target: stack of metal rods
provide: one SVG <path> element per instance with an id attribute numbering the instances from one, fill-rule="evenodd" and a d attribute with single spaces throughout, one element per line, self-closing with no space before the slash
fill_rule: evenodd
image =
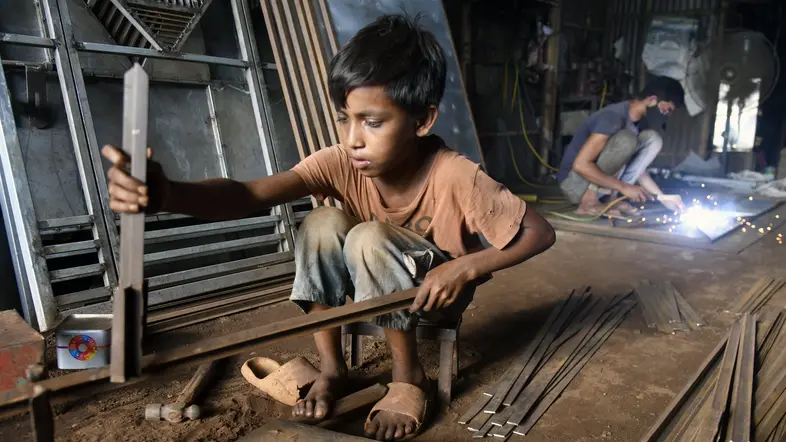
<path id="1" fill-rule="evenodd" d="M 773 298 L 775 294 L 781 291 L 786 285 L 786 279 L 766 277 L 760 279 L 738 302 L 730 311 L 736 313 L 757 313 Z"/>
<path id="2" fill-rule="evenodd" d="M 689 331 L 706 325 L 703 320 L 687 302 L 672 283 L 668 281 L 662 284 L 653 284 L 644 279 L 636 286 L 635 293 L 646 323 L 649 328 L 657 328 L 661 333 L 671 334 L 677 331 Z"/>
<path id="3" fill-rule="evenodd" d="M 528 346 L 515 358 L 514 362 L 497 385 L 485 390 L 478 399 L 458 420 L 479 438 L 490 436 L 506 440 L 513 435 L 525 436 L 557 399 L 636 304 L 628 300 L 629 294 L 602 299 L 593 296 L 587 287 L 573 292 L 554 310 Z"/>
<path id="4" fill-rule="evenodd" d="M 783 442 L 786 437 L 786 310 L 772 320 L 764 319 L 758 320 L 755 315 L 747 314 L 743 315 L 705 360 L 691 379 L 640 441 L 645 442 L 692 442 L 720 440 L 736 441 Z"/>
<path id="5" fill-rule="evenodd" d="M 335 112 L 330 100 L 327 81 L 328 57 L 336 53 L 338 49 L 329 14 L 324 0 L 320 0 L 314 8 L 310 0 L 261 0 L 260 2 L 274 55 L 285 101 L 300 158 L 303 159 L 322 148 L 337 144 L 339 140 Z M 325 25 L 327 37 L 323 39 L 318 26 L 320 18 Z M 329 206 L 335 203 L 326 201 Z"/>

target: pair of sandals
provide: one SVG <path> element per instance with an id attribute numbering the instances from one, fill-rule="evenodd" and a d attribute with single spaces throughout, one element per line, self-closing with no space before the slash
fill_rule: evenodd
<path id="1" fill-rule="evenodd" d="M 300 356 L 282 365 L 272 359 L 261 357 L 252 358 L 245 362 L 241 368 L 241 373 L 248 382 L 273 399 L 290 406 L 294 406 L 302 398 L 302 394 L 314 383 L 320 373 L 308 360 Z M 409 440 L 420 434 L 424 424 L 430 416 L 434 401 L 434 388 L 428 388 L 428 392 L 414 385 L 398 382 L 392 382 L 387 385 L 387 391 L 384 397 L 376 403 L 366 418 L 366 427 L 370 424 L 378 413 L 383 412 L 402 415 L 414 420 L 415 424 L 412 432 L 397 440 Z"/>

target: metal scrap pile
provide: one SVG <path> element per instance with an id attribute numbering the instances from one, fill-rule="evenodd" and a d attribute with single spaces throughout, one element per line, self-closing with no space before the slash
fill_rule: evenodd
<path id="1" fill-rule="evenodd" d="M 555 308 L 531 343 L 517 356 L 514 363 L 495 387 L 486 389 L 478 400 L 457 421 L 473 432 L 475 437 L 495 436 L 506 440 L 514 434 L 523 436 L 533 427 L 629 313 L 634 305 L 629 294 L 603 299 L 593 296 L 587 287 L 573 292 L 561 305 Z"/>

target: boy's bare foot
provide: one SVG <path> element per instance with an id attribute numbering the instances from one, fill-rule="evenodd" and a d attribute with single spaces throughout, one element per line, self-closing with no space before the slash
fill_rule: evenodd
<path id="1" fill-rule="evenodd" d="M 398 413 L 394 413 L 386 411 L 379 411 L 365 427 L 366 436 L 379 440 L 392 441 L 399 440 L 411 434 L 416 430 L 418 426 L 416 421 L 413 417 Z M 393 362 L 393 382 L 398 382 L 413 385 L 424 391 L 428 391 L 428 379 L 419 363 L 414 367 L 401 367 L 402 363 L 394 359 Z"/>
<path id="2" fill-rule="evenodd" d="M 323 420 L 329 416 L 337 399 L 341 397 L 346 383 L 347 377 L 346 371 L 340 370 L 327 370 L 322 372 L 312 386 L 304 399 L 299 401 L 293 406 L 292 413 L 293 417 L 303 419 Z"/>

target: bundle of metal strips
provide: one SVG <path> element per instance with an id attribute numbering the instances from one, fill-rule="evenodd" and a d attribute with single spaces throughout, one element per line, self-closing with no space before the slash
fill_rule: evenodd
<path id="1" fill-rule="evenodd" d="M 473 437 L 480 438 L 490 436 L 506 440 L 515 434 L 522 436 L 526 435 L 557 399 L 605 341 L 628 314 L 635 304 L 626 300 L 631 295 L 627 294 L 603 300 L 593 296 L 587 287 L 574 291 L 552 312 L 530 344 L 517 357 L 497 385 L 484 391 L 475 403 L 457 421 L 475 433 Z"/>
<path id="2" fill-rule="evenodd" d="M 274 55 L 279 76 L 299 155 L 302 159 L 322 148 L 337 144 L 339 140 L 335 112 L 330 100 L 327 77 L 328 67 L 327 55 L 333 56 L 337 49 L 328 11 L 324 1 L 317 2 L 315 7 L 310 0 L 261 0 L 260 2 Z M 325 26 L 329 46 L 325 46 L 318 26 L 320 18 Z M 328 200 L 326 204 L 335 204 Z"/>
<path id="3" fill-rule="evenodd" d="M 786 310 L 771 320 L 758 318 L 754 315 L 746 314 L 742 316 L 701 365 L 696 373 L 640 441 L 653 442 L 708 441 L 712 440 L 733 441 L 782 442 L 786 436 L 786 331 Z"/>
<path id="4" fill-rule="evenodd" d="M 657 328 L 661 333 L 671 334 L 677 331 L 687 331 L 701 327 L 705 325 L 704 321 L 687 302 L 671 282 L 667 282 L 660 284 L 654 284 L 644 279 L 636 286 L 635 293 L 646 323 L 649 328 Z"/>
<path id="5" fill-rule="evenodd" d="M 738 302 L 730 311 L 736 313 L 758 313 L 764 306 L 768 304 L 775 294 L 781 291 L 786 285 L 786 279 L 766 277 L 760 279 Z"/>

